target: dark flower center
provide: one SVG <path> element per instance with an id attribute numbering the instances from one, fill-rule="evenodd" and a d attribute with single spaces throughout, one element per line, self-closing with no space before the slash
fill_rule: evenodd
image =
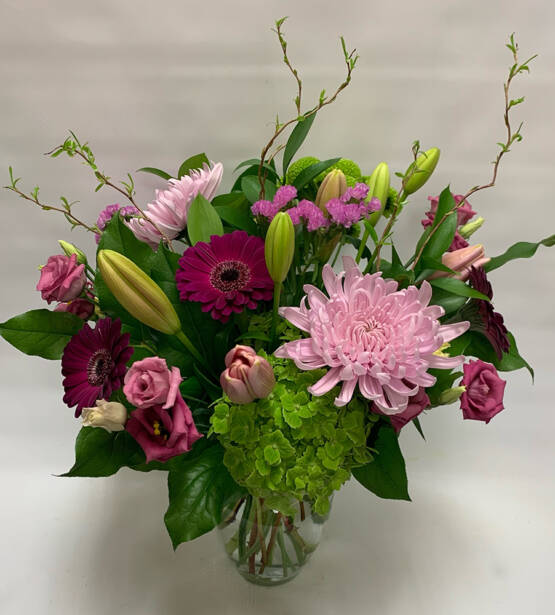
<path id="1" fill-rule="evenodd" d="M 243 289 L 248 283 L 250 279 L 250 269 L 248 265 L 239 261 L 225 261 L 217 264 L 212 271 L 210 275 L 210 281 L 213 287 L 223 292 L 237 291 Z"/>
<path id="2" fill-rule="evenodd" d="M 107 349 L 101 349 L 94 352 L 90 358 L 87 367 L 87 377 L 88 381 L 91 386 L 101 386 L 109 376 L 115 365 L 110 353 Z"/>

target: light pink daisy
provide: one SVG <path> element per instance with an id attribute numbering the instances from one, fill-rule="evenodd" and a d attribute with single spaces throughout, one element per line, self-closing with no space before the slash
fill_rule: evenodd
<path id="1" fill-rule="evenodd" d="M 469 327 L 468 321 L 443 326 L 438 320 L 445 312 L 440 306 L 428 305 L 432 295 L 431 286 L 425 280 L 420 289 L 412 285 L 399 291 L 397 281 L 383 279 L 380 273 L 363 275 L 352 257 L 343 257 L 345 272 L 337 275 L 328 264 L 323 268 L 323 281 L 329 297 L 313 285 L 304 286 L 307 295 L 298 307 L 285 307 L 280 309 L 280 314 L 298 328 L 308 333 L 309 337 L 286 343 L 275 352 L 275 356 L 292 359 L 299 369 L 306 370 L 328 367 L 329 371 L 308 390 L 316 397 L 327 393 L 340 382 L 343 388 L 335 401 L 336 406 L 343 406 L 351 400 L 357 384 L 361 395 L 374 402 L 383 413 L 391 415 L 402 413 L 407 409 L 409 398 L 417 394 L 420 387 L 427 388 L 435 383 L 436 378 L 427 372 L 429 368 L 451 369 L 463 363 L 464 357 L 447 357 L 434 354 L 444 344 L 464 333 Z"/>

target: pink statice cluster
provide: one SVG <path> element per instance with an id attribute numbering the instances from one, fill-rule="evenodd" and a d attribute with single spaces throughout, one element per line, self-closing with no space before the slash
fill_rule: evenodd
<path id="1" fill-rule="evenodd" d="M 279 211 L 297 197 L 297 190 L 294 186 L 288 185 L 284 185 L 278 189 L 272 201 L 266 200 L 260 200 L 255 202 L 251 207 L 251 211 L 254 216 L 265 218 L 269 221 L 271 221 Z"/>
<path id="2" fill-rule="evenodd" d="M 321 210 L 311 201 L 304 199 L 298 203 L 298 205 L 288 210 L 288 212 L 295 226 L 303 223 L 303 221 L 306 223 L 308 231 L 314 231 L 319 229 L 328 227 L 330 223 Z"/>
<path id="3" fill-rule="evenodd" d="M 108 205 L 104 210 L 102 210 L 98 217 L 96 225 L 100 232 L 95 235 L 97 245 L 99 242 L 101 237 L 101 233 L 105 230 L 108 223 L 117 212 L 124 217 L 130 217 L 138 215 L 139 213 L 138 209 L 132 205 L 123 207 L 118 204 Z"/>
<path id="4" fill-rule="evenodd" d="M 327 202 L 325 206 L 330 218 L 331 222 L 349 229 L 354 224 L 365 218 L 372 213 L 379 210 L 381 206 L 380 201 L 375 198 L 371 199 L 368 203 L 365 200 L 368 194 L 369 187 L 363 183 L 358 183 L 353 187 L 348 188 L 341 197 L 332 199 Z"/>
<path id="5" fill-rule="evenodd" d="M 468 223 L 476 214 L 467 200 L 457 210 L 457 226 L 458 228 Z M 427 197 L 430 202 L 430 210 L 426 212 L 426 218 L 421 221 L 423 227 L 425 228 L 433 224 L 437 210 L 439 201 L 439 196 Z M 468 247 L 469 243 L 462 236 L 457 229 L 451 245 L 448 250 L 450 252 Z M 460 195 L 453 195 L 456 204 L 459 205 L 465 196 Z"/>

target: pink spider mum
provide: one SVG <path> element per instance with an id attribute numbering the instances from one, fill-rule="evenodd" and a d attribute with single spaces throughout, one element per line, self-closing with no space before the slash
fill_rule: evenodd
<path id="1" fill-rule="evenodd" d="M 324 395 L 341 381 L 342 389 L 335 401 L 336 406 L 344 406 L 351 400 L 357 384 L 361 394 L 366 398 L 373 401 L 382 412 L 389 415 L 399 414 L 406 410 L 410 398 L 418 393 L 420 387 L 431 387 L 437 379 L 427 372 L 429 368 L 451 369 L 461 364 L 465 357 L 445 357 L 435 353 L 445 343 L 459 336 L 468 329 L 469 322 L 443 325 L 438 320 L 445 312 L 440 306 L 428 305 L 432 294 L 431 286 L 425 280 L 419 290 L 415 285 L 399 291 L 397 281 L 383 279 L 380 273 L 363 275 L 352 257 L 343 257 L 345 272 L 337 276 L 329 265 L 325 265 L 322 276 L 329 297 L 314 286 L 308 285 L 304 287 L 307 294 L 299 307 L 280 308 L 280 314 L 298 328 L 308 333 L 310 337 L 286 343 L 275 352 L 275 356 L 292 359 L 299 369 L 306 370 L 328 367 L 329 371 L 308 390 L 315 396 Z"/>

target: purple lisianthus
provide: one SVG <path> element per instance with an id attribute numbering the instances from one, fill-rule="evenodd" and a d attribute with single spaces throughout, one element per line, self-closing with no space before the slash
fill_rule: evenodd
<path id="1" fill-rule="evenodd" d="M 497 414 L 504 409 L 503 399 L 506 382 L 500 378 L 494 366 L 477 359 L 464 365 L 463 369 L 464 375 L 461 383 L 467 388 L 462 394 L 460 400 L 464 418 L 483 421 L 487 423 Z"/>

